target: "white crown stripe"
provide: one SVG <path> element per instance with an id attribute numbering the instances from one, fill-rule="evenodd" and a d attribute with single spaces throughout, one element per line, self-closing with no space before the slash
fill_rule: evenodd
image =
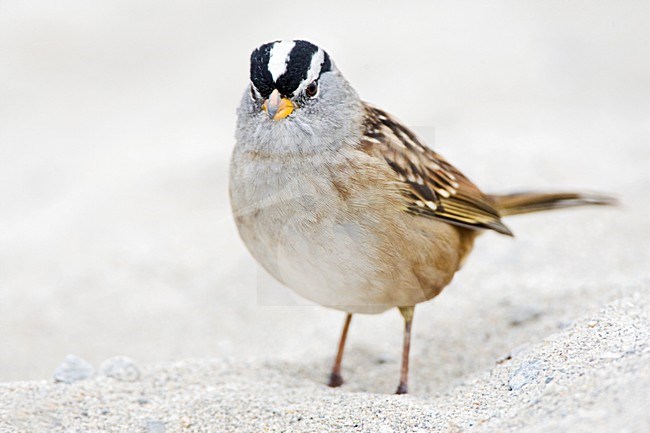
<path id="1" fill-rule="evenodd" d="M 320 48 L 313 54 L 310 64 L 310 67 L 307 74 L 307 78 L 301 81 L 300 85 L 298 87 L 293 93 L 295 96 L 301 92 L 313 81 L 317 79 L 320 75 L 322 65 L 325 60 L 325 55 L 324 51 Z"/>
<path id="2" fill-rule="evenodd" d="M 308 72 L 307 80 L 313 80 L 317 78 L 320 74 L 322 65 L 325 59 L 323 50 L 319 48 L 317 52 L 313 54 L 311 61 L 310 68 Z"/>
<path id="3" fill-rule="evenodd" d="M 284 40 L 274 44 L 270 52 L 270 56 L 268 64 L 268 69 L 271 74 L 274 81 L 276 81 L 286 70 L 290 52 L 291 52 L 295 45 L 294 40 L 284 41 Z"/>

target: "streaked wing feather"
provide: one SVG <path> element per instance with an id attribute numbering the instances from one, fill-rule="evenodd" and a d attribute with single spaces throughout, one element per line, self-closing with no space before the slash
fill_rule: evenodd
<path id="1" fill-rule="evenodd" d="M 484 194 L 466 177 L 443 158 L 425 145 L 407 128 L 383 111 L 366 103 L 365 134 L 362 144 L 364 150 L 370 154 L 383 158 L 395 173 L 397 179 L 403 187 L 406 211 L 415 215 L 443 220 L 447 222 L 465 227 L 491 229 L 503 234 L 512 235 L 509 229 L 501 222 L 501 218 L 492 201 Z"/>

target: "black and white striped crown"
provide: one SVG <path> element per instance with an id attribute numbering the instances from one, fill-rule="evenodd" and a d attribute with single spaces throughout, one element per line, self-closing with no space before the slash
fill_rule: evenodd
<path id="1" fill-rule="evenodd" d="M 262 97 L 267 98 L 274 89 L 278 89 L 282 95 L 287 96 L 297 95 L 310 83 L 320 77 L 321 73 L 331 70 L 332 66 L 329 56 L 325 51 L 309 42 L 301 40 L 284 40 L 264 44 L 251 53 L 250 76 L 251 81 Z"/>

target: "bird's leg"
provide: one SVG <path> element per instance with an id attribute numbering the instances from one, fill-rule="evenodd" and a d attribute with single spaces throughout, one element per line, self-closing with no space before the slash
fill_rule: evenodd
<path id="1" fill-rule="evenodd" d="M 413 319 L 414 309 L 413 305 L 408 307 L 399 307 L 399 310 L 404 319 L 405 326 L 404 333 L 402 359 L 400 378 L 400 382 L 396 392 L 396 394 L 406 394 L 408 391 L 408 379 L 409 357 L 411 334 L 411 328 Z"/>
<path id="2" fill-rule="evenodd" d="M 348 331 L 352 316 L 352 313 L 348 313 L 346 318 L 339 342 L 337 355 L 329 379 L 328 386 L 333 387 L 340 387 L 343 383 L 343 379 L 341 375 L 341 366 L 343 355 L 345 345 Z"/>

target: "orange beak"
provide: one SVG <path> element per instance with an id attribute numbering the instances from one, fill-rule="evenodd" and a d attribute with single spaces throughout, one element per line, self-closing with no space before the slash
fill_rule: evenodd
<path id="1" fill-rule="evenodd" d="M 278 90 L 274 89 L 268 99 L 263 103 L 262 108 L 273 120 L 277 121 L 287 117 L 292 113 L 294 109 L 294 105 L 290 100 L 286 98 L 282 98 Z"/>

